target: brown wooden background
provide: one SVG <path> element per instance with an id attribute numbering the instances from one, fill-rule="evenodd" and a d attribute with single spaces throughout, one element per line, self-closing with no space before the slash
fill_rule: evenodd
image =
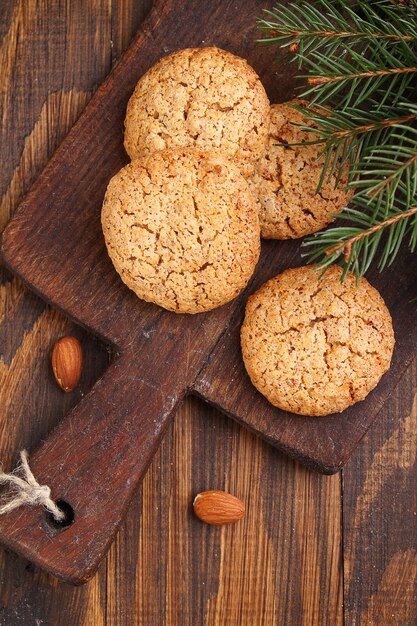
<path id="1" fill-rule="evenodd" d="M 196 399 L 189 399 L 180 410 L 150 468 L 109 555 L 92 582 L 78 589 L 59 583 L 16 556 L 0 549 L 0 625 L 119 626 L 264 626 L 345 625 L 409 626 L 417 624 L 417 361 L 409 369 L 395 393 L 341 475 L 329 477 L 313 474 Z M 20 200 L 135 33 L 152 0 L 0 0 L 0 106 L 2 121 L 0 144 L 0 228 L 5 225 Z M 48 307 L 2 269 L 0 291 L 0 459 L 8 469 L 21 447 L 33 448 L 90 387 L 107 365 L 107 353 L 95 339 Z M 235 528 L 209 528 L 191 516 L 192 495 L 205 488 L 227 489 L 244 499 L 249 513 Z M 65 333 L 74 333 L 84 343 L 85 365 L 79 390 L 65 396 L 54 384 L 50 369 L 50 353 L 54 340 Z M 235 10 L 244 10 L 238 1 Z"/>

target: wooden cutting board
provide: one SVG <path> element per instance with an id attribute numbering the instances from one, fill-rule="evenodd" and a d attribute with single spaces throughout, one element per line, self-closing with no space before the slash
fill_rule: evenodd
<path id="1" fill-rule="evenodd" d="M 108 549 L 132 495 L 149 462 L 176 407 L 187 392 L 194 392 L 295 458 L 321 472 L 338 472 L 370 425 L 417 350 L 417 334 L 412 332 L 417 322 L 417 304 L 410 301 L 416 295 L 415 258 L 405 254 L 383 276 L 371 275 L 370 280 L 382 293 L 393 316 L 397 342 L 391 370 L 367 399 L 340 415 L 317 418 L 294 416 L 274 408 L 252 387 L 243 367 L 239 345 L 239 329 L 248 293 L 285 268 L 302 264 L 299 242 L 265 242 L 256 274 L 245 293 L 233 302 L 213 312 L 191 316 L 172 314 L 136 298 L 121 282 L 106 253 L 100 226 L 100 208 L 109 178 L 128 161 L 123 148 L 123 122 L 127 101 L 141 75 L 160 57 L 178 48 L 217 45 L 247 58 L 258 71 L 273 102 L 285 101 L 294 96 L 293 66 L 275 63 L 277 49 L 257 47 L 255 19 L 270 2 L 247 0 L 243 6 L 237 1 L 157 0 L 150 15 L 122 60 L 94 96 L 84 113 L 51 160 L 3 233 L 2 254 L 4 262 L 43 298 L 102 338 L 113 349 L 114 361 L 89 394 L 31 455 L 31 466 L 40 483 L 50 485 L 54 499 L 66 501 L 74 512 L 74 522 L 66 528 L 56 526 L 40 508 L 22 508 L 0 518 L 0 541 L 63 580 L 77 584 L 90 578 Z"/>

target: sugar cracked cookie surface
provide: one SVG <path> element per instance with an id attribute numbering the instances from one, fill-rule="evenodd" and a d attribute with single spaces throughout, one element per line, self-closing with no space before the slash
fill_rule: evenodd
<path id="1" fill-rule="evenodd" d="M 314 266 L 287 270 L 266 283 L 248 300 L 245 318 L 241 331 L 242 352 L 246 368 L 255 387 L 275 406 L 294 413 L 316 416 L 340 412 L 356 402 L 364 399 L 375 386 L 389 367 L 394 345 L 394 337 L 390 315 L 380 294 L 363 278 L 356 287 L 354 276 L 348 275 L 344 283 L 340 283 L 341 269 L 333 265 L 322 278 Z"/>
<path id="2" fill-rule="evenodd" d="M 208 47 L 181 50 L 164 57 L 148 70 L 138 83 L 128 105 L 125 123 L 125 149 L 132 159 L 162 149 L 180 147 L 193 147 L 206 150 L 219 150 L 238 164 L 243 174 L 248 175 L 253 171 L 254 163 L 264 151 L 267 137 L 269 114 L 269 100 L 258 76 L 245 60 L 221 49 Z"/>
<path id="3" fill-rule="evenodd" d="M 246 181 L 235 166 L 219 154 L 189 149 L 162 151 L 132 162 L 117 173 L 110 181 L 102 207 L 102 226 L 109 255 L 122 280 L 141 298 L 175 312 L 194 313 L 210 310 L 232 300 L 246 285 L 253 272 L 259 256 L 260 238 L 258 214 Z"/>
<path id="4" fill-rule="evenodd" d="M 335 177 L 323 184 L 319 193 L 315 193 L 319 182 L 323 164 L 322 160 L 317 160 L 323 145 L 285 145 L 310 141 L 315 137 L 293 124 L 307 125 L 302 113 L 292 108 L 288 103 L 272 105 L 270 109 L 270 123 L 267 150 L 257 164 L 255 172 L 248 180 L 251 189 L 257 201 L 260 216 L 261 236 L 265 238 L 280 239 L 298 238 L 320 230 L 334 220 L 333 214 L 338 213 L 348 202 L 350 196 L 344 192 L 345 176 L 335 189 Z"/>

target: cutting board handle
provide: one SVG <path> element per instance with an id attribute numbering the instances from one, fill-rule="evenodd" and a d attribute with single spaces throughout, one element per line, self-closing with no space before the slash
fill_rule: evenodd
<path id="1" fill-rule="evenodd" d="M 64 581 L 76 584 L 82 583 L 92 576 L 108 548 L 131 498 L 139 479 L 143 475 L 178 400 L 178 396 L 165 394 L 157 384 L 133 374 L 131 356 L 121 358 L 109 368 L 92 390 L 58 426 L 30 457 L 30 467 L 39 483 L 49 485 L 54 499 L 66 503 L 62 506 L 73 520 L 68 526 L 55 523 L 50 514 L 38 506 L 22 506 L 0 518 L 0 540 L 10 548 Z"/>
<path id="2" fill-rule="evenodd" d="M 0 518 L 0 541 L 13 550 L 64 581 L 79 585 L 91 577 L 107 551 L 139 480 L 143 476 L 176 405 L 188 384 L 180 373 L 174 383 L 152 373 L 158 372 L 160 363 L 169 363 L 171 345 L 165 334 L 164 323 L 157 312 L 151 314 L 152 326 L 148 334 L 159 333 L 164 345 L 154 342 L 152 352 L 137 341 L 113 363 L 89 393 L 30 456 L 30 467 L 39 484 L 50 486 L 53 499 L 60 501 L 73 521 L 67 526 L 57 525 L 41 507 L 21 507 Z M 24 202 L 33 208 L 36 194 L 48 191 L 51 172 L 75 152 L 76 137 L 86 119 L 90 125 L 106 122 L 113 130 L 119 115 L 124 115 L 127 92 L 131 93 L 138 78 L 163 52 L 160 44 L 172 26 L 170 14 L 177 10 L 172 0 L 154 0 L 152 8 L 133 42 L 115 69 L 92 98 L 85 113 L 60 147 Z M 63 306 L 73 318 L 77 319 L 111 342 L 115 340 L 114 334 L 108 327 L 108 309 L 102 323 L 94 297 L 99 291 L 90 285 L 74 284 L 83 274 L 79 270 L 72 283 L 60 278 L 66 289 L 73 284 L 72 308 Z M 2 244 L 3 261 L 19 274 L 19 265 L 28 255 L 22 255 L 18 231 L 19 215 L 25 214 L 22 205 L 17 212 L 13 223 L 3 235 Z M 38 285 L 39 295 L 58 304 L 47 292 L 53 281 L 48 277 L 45 290 Z M 141 326 L 150 323 L 138 302 L 140 322 L 135 330 L 141 333 Z M 37 250 L 34 259 L 37 274 L 41 280 L 44 273 Z M 109 91 L 112 95 L 111 115 L 102 113 L 102 102 L 109 102 Z M 113 312 L 121 306 L 116 297 L 113 301 Z M 68 233 L 75 226 L 71 223 L 66 226 Z M 146 355 L 138 365 L 138 354 Z M 90 184 L 88 198 L 91 203 L 92 192 Z M 191 4 L 197 8 L 197 0 L 191 0 Z M 88 232 L 94 232 L 90 222 Z M 55 274 L 60 274 L 56 263 Z M 25 271 L 20 276 L 25 280 Z"/>

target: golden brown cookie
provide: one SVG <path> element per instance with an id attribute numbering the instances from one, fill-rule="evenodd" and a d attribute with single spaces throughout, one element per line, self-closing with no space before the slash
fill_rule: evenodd
<path id="1" fill-rule="evenodd" d="M 241 331 L 242 352 L 246 368 L 254 386 L 274 405 L 284 410 L 304 415 L 317 416 L 340 412 L 356 402 L 364 399 L 389 368 L 394 345 L 394 338 L 391 317 L 380 294 L 363 277 L 356 286 L 355 277 L 350 273 L 341 284 L 341 268 L 332 265 L 322 277 L 315 265 L 288 270 L 267 282 L 248 300 L 244 322 Z"/>
<path id="2" fill-rule="evenodd" d="M 141 298 L 178 313 L 195 313 L 210 310 L 232 300 L 246 285 L 253 272 L 259 256 L 260 244 L 259 220 L 252 195 L 238 168 L 219 154 L 188 149 L 158 152 L 134 161 L 118 172 L 111 180 L 107 189 L 102 210 L 102 226 L 109 255 L 122 280 Z"/>
<path id="3" fill-rule="evenodd" d="M 271 105 L 270 113 L 270 125 L 267 149 L 257 166 L 254 175 L 247 180 L 257 201 L 260 214 L 261 236 L 265 238 L 280 239 L 298 238 L 322 229 L 335 219 L 333 215 L 341 210 L 348 202 L 350 195 L 345 192 L 346 177 L 343 178 L 335 189 L 335 177 L 323 184 L 318 195 L 316 191 L 322 170 L 323 160 L 317 160 L 322 148 L 322 144 L 293 146 L 276 144 L 284 144 L 299 143 L 314 140 L 314 135 L 301 130 L 293 124 L 308 125 L 302 113 L 292 108 L 289 103 Z"/>
<path id="4" fill-rule="evenodd" d="M 219 150 L 238 164 L 246 176 L 254 170 L 254 161 L 260 158 L 266 146 L 269 114 L 269 100 L 258 76 L 245 60 L 226 51 L 213 47 L 179 50 L 163 58 L 147 71 L 139 81 L 128 103 L 125 124 L 125 149 L 132 159 L 163 149 L 179 147 L 194 147 L 205 150 Z"/>

